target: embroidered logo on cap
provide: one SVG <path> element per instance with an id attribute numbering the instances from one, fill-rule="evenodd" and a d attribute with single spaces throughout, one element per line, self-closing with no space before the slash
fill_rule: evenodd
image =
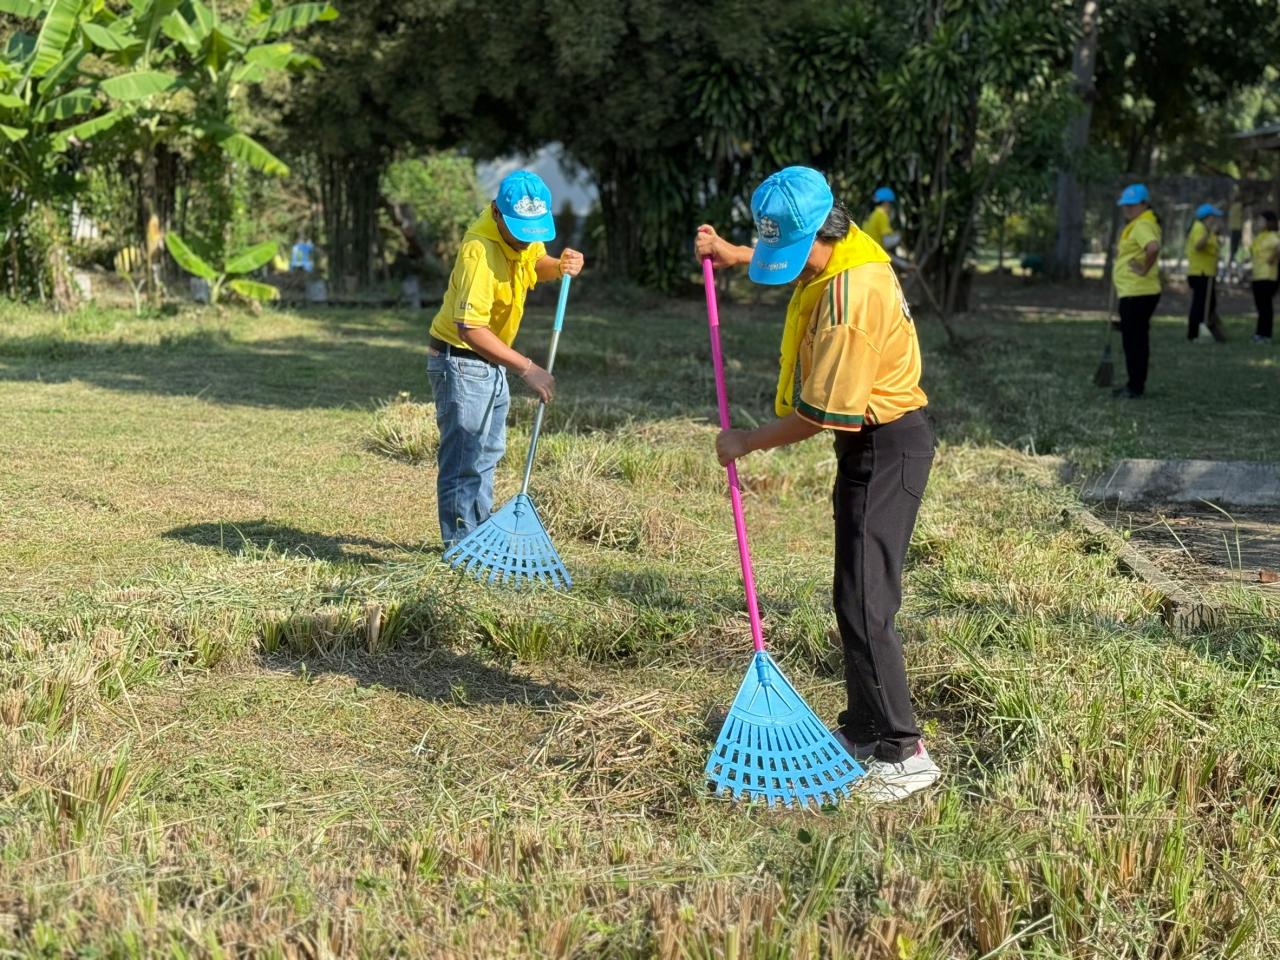
<path id="1" fill-rule="evenodd" d="M 777 243 L 781 235 L 780 227 L 774 219 L 766 216 L 762 216 L 756 220 L 757 231 L 760 239 L 764 242 L 769 244 L 773 244 Z"/>
<path id="2" fill-rule="evenodd" d="M 536 217 L 545 215 L 547 211 L 546 203 L 542 199 L 528 196 L 523 196 L 513 205 L 513 210 L 515 214 L 521 217 Z"/>

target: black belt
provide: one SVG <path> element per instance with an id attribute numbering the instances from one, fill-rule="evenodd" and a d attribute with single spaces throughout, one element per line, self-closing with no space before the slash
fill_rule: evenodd
<path id="1" fill-rule="evenodd" d="M 499 366 L 497 363 L 468 348 L 453 345 L 435 336 L 429 336 L 429 346 L 444 355 L 450 355 L 466 359 L 474 359 L 495 367 Z"/>

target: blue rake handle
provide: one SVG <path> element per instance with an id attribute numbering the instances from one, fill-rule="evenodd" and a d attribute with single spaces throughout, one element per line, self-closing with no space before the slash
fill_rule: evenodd
<path id="1" fill-rule="evenodd" d="M 560 291 L 546 367 L 548 373 L 552 372 L 565 314 L 571 279 L 571 276 L 564 276 L 561 281 Z M 522 496 L 527 494 L 533 465 L 545 412 L 546 404 L 543 400 L 536 413 L 520 492 Z"/>

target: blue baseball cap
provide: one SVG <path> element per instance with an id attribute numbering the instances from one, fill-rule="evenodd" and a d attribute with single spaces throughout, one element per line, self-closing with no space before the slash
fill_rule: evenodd
<path id="1" fill-rule="evenodd" d="M 1117 202 L 1119 206 L 1133 205 L 1144 202 L 1148 202 L 1150 198 L 1149 192 L 1146 186 L 1140 183 L 1136 183 L 1128 186 L 1123 190 Z"/>
<path id="2" fill-rule="evenodd" d="M 781 285 L 794 281 L 804 269 L 815 238 L 834 205 L 834 198 L 825 178 L 816 169 L 800 166 L 791 166 L 771 175 L 753 193 L 751 208 L 758 238 L 749 267 L 750 279 L 760 284 Z"/>
<path id="3" fill-rule="evenodd" d="M 884 202 L 896 202 L 896 194 L 890 187 L 881 187 L 876 189 L 873 195 L 874 202 L 878 204 Z"/>
<path id="4" fill-rule="evenodd" d="M 527 170 L 518 170 L 506 176 L 499 185 L 495 203 L 505 225 L 512 235 L 521 242 L 548 242 L 554 239 L 556 234 L 552 208 L 552 197 L 549 188 L 539 176 Z"/>
<path id="5" fill-rule="evenodd" d="M 1209 216 L 1223 217 L 1225 215 L 1223 210 L 1209 203 L 1204 203 L 1198 207 L 1195 214 L 1195 218 L 1199 220 Z"/>

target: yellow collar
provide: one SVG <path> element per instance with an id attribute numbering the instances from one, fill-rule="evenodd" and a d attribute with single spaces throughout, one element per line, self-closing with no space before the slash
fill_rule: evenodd
<path id="1" fill-rule="evenodd" d="M 536 262 L 540 254 L 541 244 L 531 244 L 522 250 L 516 250 L 504 239 L 493 214 L 492 206 L 486 206 L 480 216 L 471 224 L 466 233 L 466 238 L 475 238 L 497 243 L 499 249 L 505 259 L 512 265 L 511 276 L 525 289 L 531 289 L 536 283 Z"/>

